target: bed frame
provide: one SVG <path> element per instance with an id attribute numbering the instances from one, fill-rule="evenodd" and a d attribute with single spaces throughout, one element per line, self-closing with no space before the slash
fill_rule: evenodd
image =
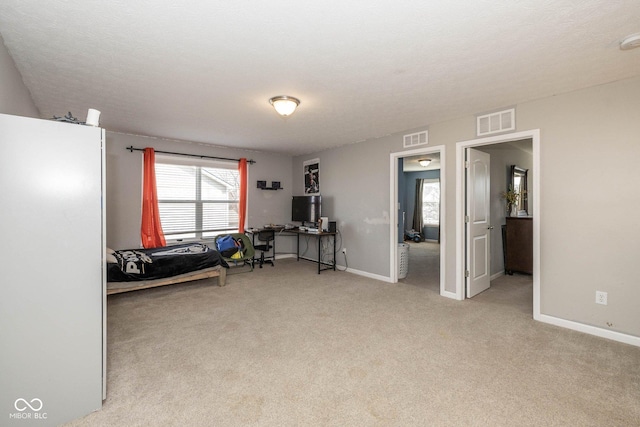
<path id="1" fill-rule="evenodd" d="M 151 280 L 128 282 L 107 282 L 107 295 L 115 294 L 132 291 L 174 284 L 216 277 L 218 278 L 218 286 L 225 286 L 226 282 L 226 268 L 222 266 L 218 266 L 166 278 Z"/>

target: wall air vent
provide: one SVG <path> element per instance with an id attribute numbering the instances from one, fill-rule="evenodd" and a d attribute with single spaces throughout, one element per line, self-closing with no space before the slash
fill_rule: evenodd
<path id="1" fill-rule="evenodd" d="M 488 114 L 477 116 L 477 136 L 481 136 L 515 130 L 515 108 L 510 109 Z"/>
<path id="2" fill-rule="evenodd" d="M 428 131 L 424 131 L 422 132 L 404 135 L 404 148 L 408 148 L 428 144 Z"/>

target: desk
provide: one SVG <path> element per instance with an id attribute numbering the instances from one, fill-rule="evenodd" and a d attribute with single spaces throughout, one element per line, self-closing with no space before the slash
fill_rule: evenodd
<path id="1" fill-rule="evenodd" d="M 336 232 L 331 232 L 325 231 L 314 233 L 293 229 L 285 231 L 296 234 L 297 242 L 296 246 L 296 250 L 297 260 L 300 261 L 299 246 L 300 236 L 313 236 L 318 238 L 318 251 L 317 260 L 318 268 L 318 275 L 322 271 L 331 269 L 335 272 L 336 268 L 335 256 L 336 250 Z M 322 241 L 323 237 L 327 237 L 329 236 L 333 236 L 333 245 L 332 258 L 331 262 L 322 261 Z M 323 265 L 326 268 L 322 268 Z"/>
<path id="2" fill-rule="evenodd" d="M 276 237 L 280 235 L 296 236 L 296 256 L 298 261 L 301 259 L 300 254 L 300 236 L 309 236 L 316 237 L 318 241 L 318 248 L 317 260 L 302 258 L 304 260 L 309 260 L 317 263 L 318 267 L 318 275 L 321 271 L 330 270 L 336 270 L 335 254 L 336 252 L 336 232 L 330 232 L 326 231 L 314 233 L 300 230 L 298 229 L 285 229 L 278 227 L 264 229 L 268 230 L 273 230 Z M 332 258 L 329 262 L 325 261 L 322 261 L 322 238 L 332 236 L 333 244 Z M 249 229 L 246 231 L 254 236 L 263 229 Z M 274 258 L 275 256 L 275 238 L 273 244 Z"/>

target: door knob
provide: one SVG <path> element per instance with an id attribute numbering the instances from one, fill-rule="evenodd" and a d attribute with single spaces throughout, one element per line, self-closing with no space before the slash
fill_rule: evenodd
<path id="1" fill-rule="evenodd" d="M 494 226 L 489 226 L 488 229 L 490 230 L 494 229 Z"/>

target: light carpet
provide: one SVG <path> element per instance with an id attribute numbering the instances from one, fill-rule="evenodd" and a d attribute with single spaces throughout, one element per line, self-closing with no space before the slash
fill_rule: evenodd
<path id="1" fill-rule="evenodd" d="M 408 272 L 405 278 L 399 280 L 400 283 L 417 286 L 439 293 L 440 291 L 440 243 L 425 241 L 421 242 L 407 241 L 405 243 L 409 245 L 408 256 L 409 254 Z"/>
<path id="2" fill-rule="evenodd" d="M 108 303 L 108 395 L 102 410 L 68 424 L 72 426 L 627 426 L 640 425 L 640 348 L 532 321 L 531 312 L 532 284 L 529 276 L 502 277 L 494 281 L 490 289 L 473 299 L 461 302 L 450 300 L 416 285 L 386 283 L 339 271 L 317 274 L 315 264 L 286 258 L 253 273 L 228 275 L 227 287 L 215 287 L 215 279 L 111 296 Z"/>

